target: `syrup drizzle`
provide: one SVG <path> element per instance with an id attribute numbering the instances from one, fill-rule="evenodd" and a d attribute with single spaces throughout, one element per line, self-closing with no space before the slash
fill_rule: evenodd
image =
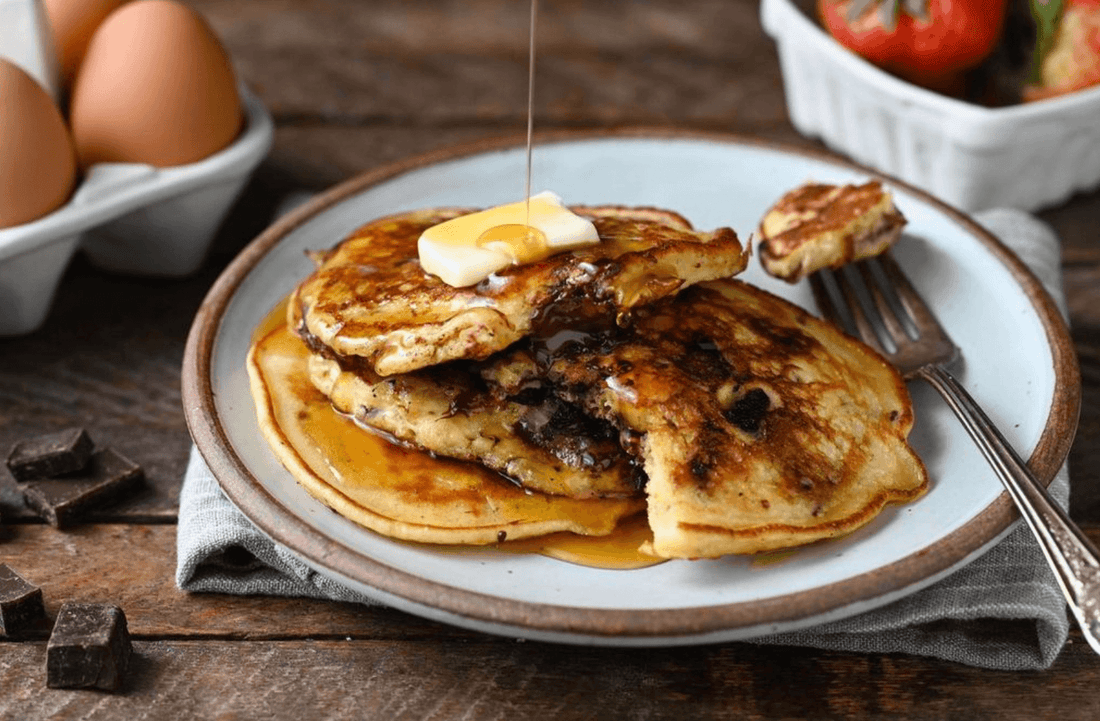
<path id="1" fill-rule="evenodd" d="M 527 126 L 526 153 L 526 171 L 524 188 L 526 203 L 525 225 L 530 226 L 530 210 L 532 159 L 534 79 L 535 63 L 535 41 L 537 17 L 538 0 L 531 0 L 529 36 L 529 64 L 528 87 Z"/>

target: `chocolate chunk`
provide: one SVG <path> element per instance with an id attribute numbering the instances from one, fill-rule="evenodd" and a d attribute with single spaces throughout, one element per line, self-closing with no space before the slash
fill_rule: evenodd
<path id="1" fill-rule="evenodd" d="M 61 607 L 47 645 L 47 686 L 51 688 L 95 688 L 110 691 L 116 690 L 121 686 L 132 651 L 132 646 L 124 613 L 117 605 L 67 602 Z"/>
<path id="2" fill-rule="evenodd" d="M 0 631 L 7 635 L 15 635 L 33 628 L 45 615 L 41 590 L 26 581 L 13 570 L 5 564 L 0 564 Z"/>
<path id="3" fill-rule="evenodd" d="M 36 480 L 21 485 L 24 498 L 28 506 L 53 526 L 63 528 L 77 521 L 86 511 L 116 498 L 141 484 L 144 475 L 141 467 L 111 449 L 106 449 L 95 452 L 84 473 L 62 478 Z"/>
<path id="4" fill-rule="evenodd" d="M 12 447 L 7 460 L 8 468 L 17 480 L 23 481 L 41 478 L 48 478 L 85 469 L 93 453 L 94 445 L 87 432 L 79 427 L 19 441 Z"/>
<path id="5" fill-rule="evenodd" d="M 770 408 L 770 398 L 765 390 L 756 388 L 749 391 L 734 403 L 732 407 L 723 414 L 732 423 L 747 433 L 759 433 L 765 415 Z"/>

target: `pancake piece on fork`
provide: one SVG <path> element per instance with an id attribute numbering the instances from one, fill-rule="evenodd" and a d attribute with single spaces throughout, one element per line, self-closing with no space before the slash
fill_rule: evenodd
<path id="1" fill-rule="evenodd" d="M 822 268 L 837 269 L 842 265 L 882 253 L 899 238 L 907 220 L 895 207 L 892 196 L 877 180 L 858 185 L 843 185 L 809 184 L 793 189 L 778 200 L 761 220 L 759 250 L 761 262 L 767 272 L 792 284 Z"/>

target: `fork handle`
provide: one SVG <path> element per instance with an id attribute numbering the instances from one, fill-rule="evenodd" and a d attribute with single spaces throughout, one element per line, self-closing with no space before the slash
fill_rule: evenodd
<path id="1" fill-rule="evenodd" d="M 1087 641 L 1096 652 L 1100 654 L 1100 553 L 1042 486 L 992 422 L 970 395 L 946 369 L 938 365 L 929 365 L 914 374 L 930 383 L 945 399 L 996 472 L 1035 536 L 1062 589 L 1071 611 L 1077 620 Z"/>

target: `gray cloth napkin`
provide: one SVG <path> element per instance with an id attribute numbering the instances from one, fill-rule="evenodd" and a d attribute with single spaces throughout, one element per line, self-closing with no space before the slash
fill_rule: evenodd
<path id="1" fill-rule="evenodd" d="M 759 643 L 801 645 L 825 649 L 865 652 L 899 652 L 929 656 L 981 667 L 1013 670 L 1046 668 L 1053 662 L 1067 639 L 1069 625 L 1065 604 L 1054 579 L 1028 529 L 1020 523 L 1006 538 L 976 561 L 927 588 L 879 609 L 805 630 L 754 639 Z M 286 549 L 263 535 L 231 504 L 194 448 L 181 490 L 177 543 L 177 584 L 185 591 L 312 597 L 372 604 L 377 603 L 313 571 Z M 1030 215 L 1016 210 L 995 209 L 977 214 L 976 219 L 1020 255 L 1042 281 L 1065 313 L 1061 284 L 1059 243 L 1050 228 Z M 1065 507 L 1069 493 L 1068 474 L 1064 466 L 1050 486 L 1052 495 Z"/>

